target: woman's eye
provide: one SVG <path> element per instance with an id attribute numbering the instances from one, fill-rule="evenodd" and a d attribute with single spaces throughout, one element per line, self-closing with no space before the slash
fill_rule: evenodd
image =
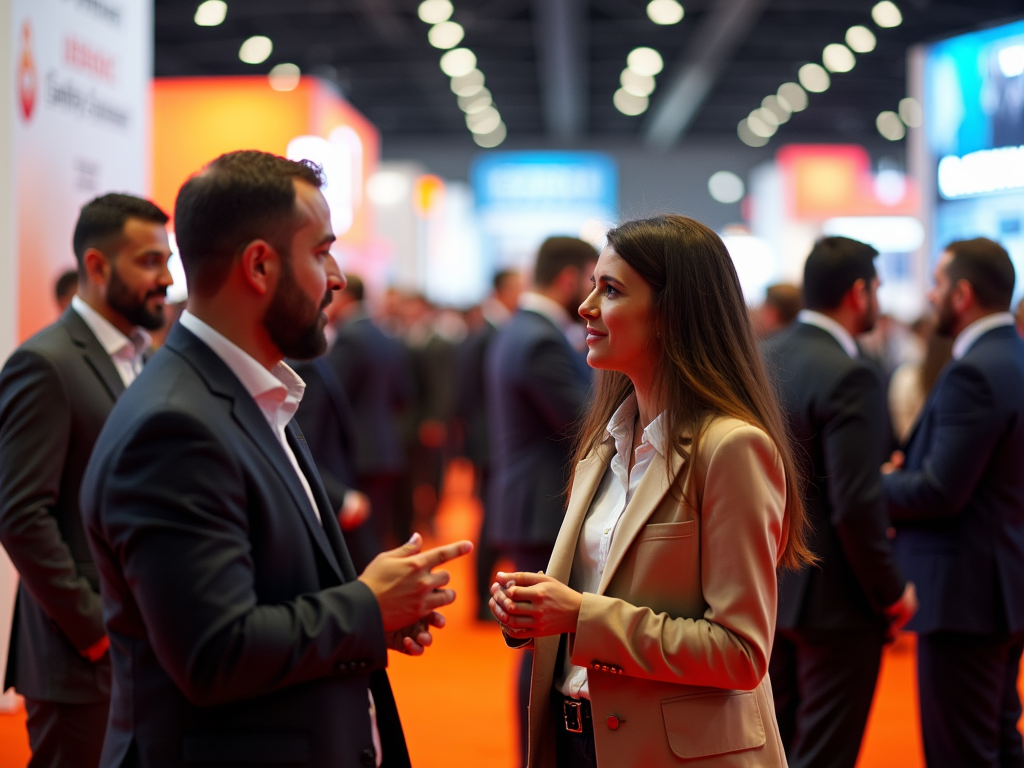
<path id="1" fill-rule="evenodd" d="M 613 296 L 619 293 L 614 287 L 609 284 L 605 286 L 605 292 L 606 296 Z"/>

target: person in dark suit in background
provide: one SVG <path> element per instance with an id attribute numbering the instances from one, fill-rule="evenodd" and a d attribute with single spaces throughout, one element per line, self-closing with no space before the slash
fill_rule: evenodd
<path id="1" fill-rule="evenodd" d="M 418 655 L 431 642 L 430 627 L 444 625 L 436 609 L 455 600 L 446 573 L 430 569 L 473 548 L 467 541 L 421 553 L 421 537 L 376 558 L 357 579 L 332 507 L 302 435 L 291 420 L 305 386 L 282 358 L 315 358 L 326 349 L 324 308 L 343 282 L 323 267 L 334 238 L 319 168 L 260 152 L 246 151 L 222 155 L 184 184 L 176 199 L 175 230 L 190 291 L 189 306 L 154 359 L 113 410 L 97 442 L 82 488 L 82 512 L 100 578 L 113 667 L 112 705 L 101 765 L 175 766 L 194 763 L 304 763 L 316 766 L 409 766 L 409 759 L 386 673 L 387 648 Z"/>
<path id="2" fill-rule="evenodd" d="M 296 421 L 304 436 L 332 506 L 335 510 L 356 571 L 362 571 L 381 550 L 379 539 L 371 521 L 372 505 L 368 496 L 356 488 L 355 461 L 355 417 L 352 407 L 337 375 L 324 355 L 311 360 L 287 362 L 307 385 L 295 416 Z M 333 302 L 323 309 L 328 321 L 324 335 L 338 317 L 340 303 Z M 327 273 L 339 281 L 343 279 L 334 257 L 324 260 Z"/>
<path id="3" fill-rule="evenodd" d="M 1024 748 L 1016 725 L 1022 713 L 1016 685 L 1024 639 L 1024 376 L 1024 342 L 1017 335 L 1009 308 L 1015 280 L 1014 267 L 1005 249 L 989 239 L 979 238 L 949 244 L 938 262 L 930 298 L 937 311 L 937 332 L 955 338 L 951 360 L 934 386 L 907 443 L 906 456 L 895 452 L 882 481 L 890 515 L 897 524 L 896 553 L 904 570 L 920 589 L 921 611 L 908 627 L 918 632 L 918 679 L 923 741 L 928 768 L 972 766 L 1024 767 Z"/>
<path id="4" fill-rule="evenodd" d="M 54 289 L 55 299 L 61 314 L 70 306 L 73 297 L 77 294 L 79 282 L 78 270 L 68 270 L 60 275 L 55 284 Z"/>
<path id="5" fill-rule="evenodd" d="M 486 390 L 493 475 L 488 501 L 488 528 L 483 535 L 517 571 L 545 570 L 565 513 L 564 495 L 570 475 L 571 425 L 579 418 L 587 403 L 592 377 L 584 358 L 574 350 L 566 336 L 578 320 L 577 309 L 589 293 L 598 253 L 589 243 L 572 237 L 550 237 L 541 245 L 536 258 L 533 290 L 522 294 L 517 312 L 491 343 L 486 362 Z M 528 719 L 526 715 L 531 674 L 532 652 L 526 651 L 519 671 L 519 700 L 521 752 L 525 760 Z"/>
<path id="6" fill-rule="evenodd" d="M 110 669 L 96 569 L 88 548 L 79 509 L 79 487 L 95 442 L 114 403 L 140 371 L 149 341 L 144 329 L 155 329 L 164 322 L 164 294 L 173 281 L 166 267 L 170 253 L 165 225 L 169 218 L 153 203 L 129 195 L 111 194 L 94 199 L 82 208 L 72 240 L 81 278 L 79 292 L 59 319 L 19 346 L 0 371 L 0 539 L 20 575 L 4 688 L 12 686 L 25 697 L 32 766 L 98 766 L 110 696 Z"/>
<path id="7" fill-rule="evenodd" d="M 363 280 L 350 274 L 346 286 L 338 293 L 338 319 L 335 324 L 336 338 L 326 358 L 342 386 L 354 413 L 354 464 L 357 487 L 368 496 L 373 511 L 371 520 L 378 542 L 390 547 L 403 539 L 395 537 L 395 517 L 399 482 L 406 463 L 398 421 L 400 412 L 411 405 L 411 375 L 402 343 L 382 331 L 367 313 Z"/>
<path id="8" fill-rule="evenodd" d="M 873 262 L 878 251 L 863 243 L 843 237 L 827 237 L 816 243 L 805 264 L 803 292 L 806 309 L 799 313 L 797 323 L 767 340 L 762 348 L 769 368 L 776 372 L 779 395 L 803 464 L 805 503 L 811 525 L 809 547 L 819 562 L 780 576 L 778 616 L 770 670 L 781 734 L 791 768 L 854 768 L 874 692 L 883 645 L 916 611 L 915 585 L 907 582 L 896 563 L 887 531 L 889 524 L 883 497 L 880 467 L 888 448 L 884 385 L 876 368 L 860 356 L 854 337 L 873 328 L 878 315 L 878 279 Z"/>

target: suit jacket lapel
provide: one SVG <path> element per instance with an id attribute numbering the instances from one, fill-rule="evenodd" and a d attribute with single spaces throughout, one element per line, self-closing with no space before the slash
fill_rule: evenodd
<path id="1" fill-rule="evenodd" d="M 109 392 L 114 401 L 125 391 L 124 384 L 110 356 L 102 346 L 90 328 L 77 312 L 69 308 L 61 317 L 74 343 L 83 350 L 83 357 Z"/>
<path id="2" fill-rule="evenodd" d="M 568 583 L 575 554 L 579 533 L 594 496 L 604 475 L 615 449 L 611 441 L 607 440 L 602 443 L 577 465 L 570 497 L 570 503 L 553 549 L 547 574 L 561 582 Z"/>

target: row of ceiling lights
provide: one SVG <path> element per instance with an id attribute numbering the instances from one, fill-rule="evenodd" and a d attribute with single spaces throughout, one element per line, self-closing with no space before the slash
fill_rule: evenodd
<path id="1" fill-rule="evenodd" d="M 850 72 L 856 64 L 856 54 L 867 54 L 875 49 L 877 42 L 875 34 L 866 26 L 856 25 L 847 29 L 844 43 L 833 43 L 826 46 L 822 54 L 822 65 L 813 62 L 802 65 L 798 72 L 799 83 L 784 83 L 775 94 L 765 97 L 760 107 L 756 108 L 738 124 L 737 133 L 744 143 L 753 147 L 765 146 L 782 124 L 788 121 L 793 113 L 806 109 L 808 102 L 807 92 L 818 93 L 826 91 L 831 86 L 831 74 Z M 872 7 L 871 18 L 877 26 L 884 29 L 899 26 L 903 19 L 899 8 L 890 0 L 883 0 Z M 883 136 L 892 140 L 902 139 L 905 134 L 904 124 L 910 125 L 894 112 L 884 112 L 876 119 L 876 125 Z M 907 115 L 911 115 L 914 107 L 906 107 Z"/>
<path id="2" fill-rule="evenodd" d="M 440 66 L 443 72 L 451 78 L 450 87 L 458 98 L 458 105 L 465 114 L 465 121 L 477 145 L 486 148 L 496 147 L 504 141 L 507 135 L 507 129 L 493 101 L 492 93 L 485 87 L 485 76 L 477 66 L 477 57 L 469 48 L 457 47 L 466 33 L 461 25 L 451 20 L 454 8 L 450 0 L 423 0 L 418 7 L 418 15 L 421 21 L 431 25 L 427 40 L 435 47 L 446 51 L 441 57 Z"/>
<path id="3" fill-rule="evenodd" d="M 633 49 L 627 57 L 627 65 L 620 74 L 620 88 L 616 90 L 613 96 L 613 104 L 619 112 L 628 116 L 635 116 L 644 113 L 649 107 L 651 94 L 656 86 L 655 76 L 663 70 L 664 62 L 659 52 L 652 48 L 644 46 Z M 679 23 L 685 15 L 684 7 L 676 0 L 651 0 L 647 6 L 647 14 L 651 21 L 660 25 L 671 25 Z"/>

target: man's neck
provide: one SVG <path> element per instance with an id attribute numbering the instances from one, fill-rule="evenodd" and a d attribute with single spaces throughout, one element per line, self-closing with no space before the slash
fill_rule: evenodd
<path id="1" fill-rule="evenodd" d="M 855 337 L 862 332 L 862 324 L 860 318 L 855 316 L 852 313 L 841 310 L 815 310 L 820 314 L 832 320 L 844 328 L 851 336 Z"/>
<path id="2" fill-rule="evenodd" d="M 975 322 L 991 315 L 996 314 L 1005 310 L 987 309 L 983 309 L 979 307 L 973 307 L 959 317 L 952 336 L 954 339 Z"/>
<path id="3" fill-rule="evenodd" d="M 86 289 L 79 291 L 78 295 L 81 300 L 127 337 L 130 337 L 136 326 L 115 310 L 100 296 L 98 291 Z"/>
<path id="4" fill-rule="evenodd" d="M 572 316 L 571 308 L 566 306 L 566 301 L 564 296 L 562 296 L 560 292 L 553 288 L 534 288 L 532 292 L 536 294 L 544 297 L 556 303 Z"/>
<path id="5" fill-rule="evenodd" d="M 269 371 L 283 360 L 283 356 L 270 338 L 263 324 L 250 318 L 224 312 L 219 308 L 226 306 L 239 306 L 230 302 L 214 300 L 210 302 L 190 300 L 188 311 L 197 318 L 212 328 L 234 344 Z"/>

